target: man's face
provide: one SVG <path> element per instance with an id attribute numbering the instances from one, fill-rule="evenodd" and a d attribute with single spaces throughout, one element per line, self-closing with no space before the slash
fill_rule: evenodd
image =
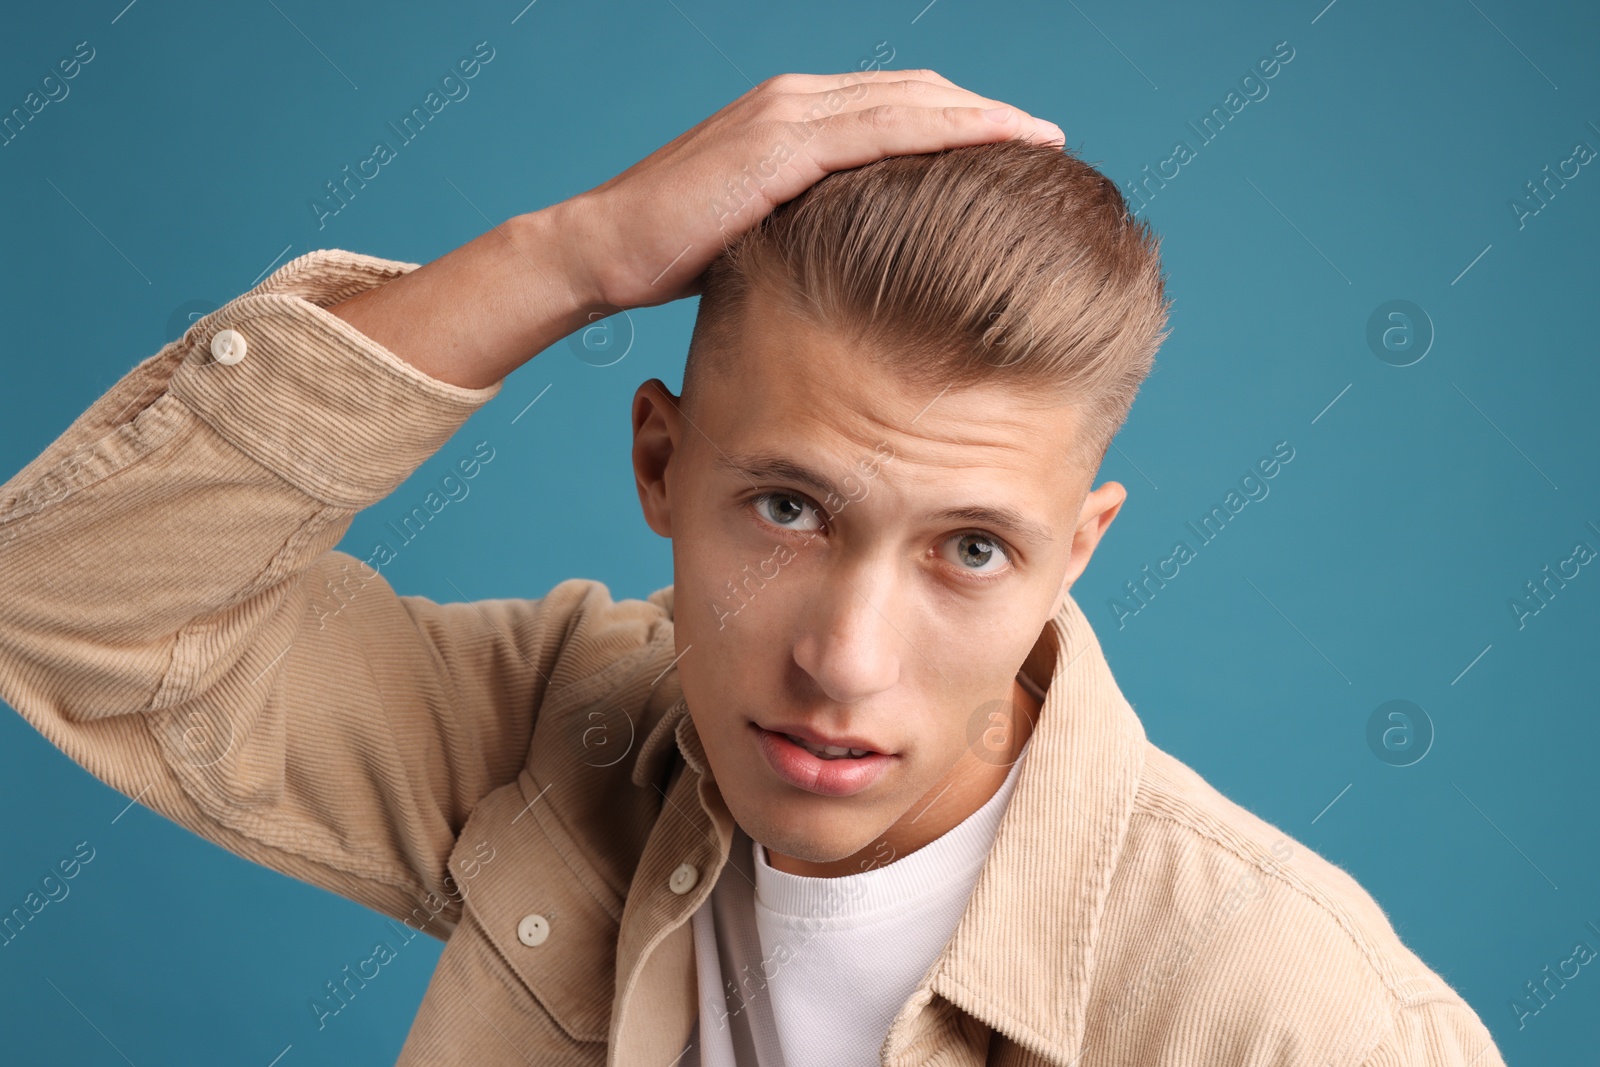
<path id="1" fill-rule="evenodd" d="M 846 343 L 752 298 L 728 374 L 705 383 L 688 420 L 658 380 L 642 384 L 634 401 L 634 460 L 646 521 L 673 542 L 677 665 L 684 695 L 720 791 L 735 819 L 780 868 L 816 875 L 845 874 L 917 848 L 955 825 L 993 793 L 1026 738 L 1029 716 L 995 735 L 1005 701 L 1027 702 L 1014 677 L 1121 504 L 1125 490 L 1113 481 L 1088 494 L 1089 473 L 1064 463 L 1076 427 L 1073 407 L 1033 402 L 1006 387 L 914 390 Z M 824 761 L 786 738 L 783 726 L 856 742 L 878 754 Z"/>

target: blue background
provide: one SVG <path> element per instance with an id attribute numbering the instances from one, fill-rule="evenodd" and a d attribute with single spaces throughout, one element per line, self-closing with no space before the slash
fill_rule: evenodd
<path id="1" fill-rule="evenodd" d="M 1476 1007 L 1513 1065 L 1592 1063 L 1600 1027 L 1600 963 L 1587 966 L 1521 1027 L 1509 1003 L 1583 941 L 1600 950 L 1600 842 L 1595 816 L 1600 566 L 1588 565 L 1521 626 L 1509 603 L 1581 541 L 1600 551 L 1595 309 L 1600 163 L 1589 164 L 1520 225 L 1510 203 L 1582 141 L 1600 148 L 1595 9 L 1491 0 L 1192 4 L 838 3 L 778 6 L 687 0 L 582 5 L 564 1 L 434 4 L 116 0 L 19 8 L 0 37 L 0 111 L 9 111 L 84 39 L 95 57 L 0 155 L 6 342 L 0 379 L 0 477 L 21 468 L 119 377 L 188 323 L 296 254 L 331 246 L 423 263 L 513 214 L 554 203 L 606 180 L 773 73 L 856 70 L 886 40 L 896 69 L 929 66 L 963 85 L 1059 122 L 1080 154 L 1126 184 L 1188 142 L 1196 154 L 1143 210 L 1163 236 L 1174 330 L 1100 475 L 1126 484 L 1131 498 L 1075 589 L 1149 735 L 1233 798 L 1347 869 L 1378 899 L 1408 943 Z M 17 1063 L 391 1064 L 437 960 L 438 943 L 420 937 L 320 1033 L 307 999 L 386 930 L 376 913 L 232 857 L 94 781 L 12 714 L 0 720 L 0 911 L 10 910 L 82 839 L 97 850 L 70 890 L 0 951 L 0 1058 Z M 390 510 L 402 511 L 480 438 L 497 448 L 497 462 L 384 573 L 399 590 L 444 600 L 539 595 L 574 574 L 604 580 L 617 596 L 641 596 L 671 580 L 670 547 L 643 524 L 629 468 L 628 399 L 645 377 L 680 382 L 693 301 L 633 312 L 634 345 L 622 361 L 598 368 L 561 342 L 511 376 L 501 395 L 392 497 L 359 516 L 342 547 L 364 557 Z M 482 40 L 496 53 L 458 100 L 321 229 L 309 203 Z M 1421 360 L 1381 359 L 1366 338 L 1373 311 L 1396 298 L 1421 306 L 1435 335 Z M 1295 456 L 1210 544 L 1187 530 L 1282 440 Z M 1283 40 L 1295 55 L 1210 145 L 1189 129 Z M 1121 626 L 1110 602 L 1183 538 L 1197 555 Z M 1417 704 L 1411 753 L 1367 741 L 1373 711 L 1397 698 Z"/>

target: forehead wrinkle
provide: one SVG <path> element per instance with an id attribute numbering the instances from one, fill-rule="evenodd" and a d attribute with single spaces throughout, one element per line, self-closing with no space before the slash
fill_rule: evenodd
<path id="1" fill-rule="evenodd" d="M 769 385 L 794 393 L 796 380 L 811 378 L 811 385 L 797 390 L 803 399 L 786 414 L 792 419 L 818 421 L 826 431 L 851 437 L 863 444 L 869 429 L 945 446 L 998 448 L 1031 454 L 1035 446 L 1025 443 L 1013 444 L 984 437 L 982 431 L 1002 427 L 1038 439 L 1041 416 L 1065 409 L 1076 416 L 1076 406 L 1068 401 L 1033 398 L 1009 386 L 972 384 L 945 387 L 929 397 L 921 389 L 911 394 L 893 369 L 855 355 L 852 344 L 816 330 L 808 323 L 801 323 L 777 339 L 762 333 L 747 339 L 747 368 L 753 373 L 740 383 L 725 379 L 726 387 L 748 400 L 753 389 L 770 394 Z M 959 427 L 964 423 L 973 427 L 974 435 L 963 439 Z M 859 424 L 851 429 L 840 423 L 841 419 Z M 938 427 L 942 423 L 948 435 L 941 436 Z M 841 357 L 849 363 L 838 367 Z"/>
<path id="2" fill-rule="evenodd" d="M 749 344 L 757 357 L 743 362 L 744 380 L 718 379 L 717 386 L 730 397 L 718 410 L 749 414 L 766 403 L 780 405 L 796 434 L 802 424 L 814 424 L 824 436 L 839 436 L 871 450 L 873 440 L 903 438 L 941 449 L 992 449 L 1032 456 L 1051 444 L 1050 420 L 1064 411 L 1070 416 L 1069 436 L 1076 436 L 1077 408 L 1073 403 L 1029 397 L 1008 386 L 946 386 L 930 398 L 907 392 L 892 370 L 856 359 L 846 369 L 834 365 L 851 347 L 803 326 L 778 341 L 759 331 Z M 1015 434 L 1017 441 L 996 440 L 994 432 Z"/>

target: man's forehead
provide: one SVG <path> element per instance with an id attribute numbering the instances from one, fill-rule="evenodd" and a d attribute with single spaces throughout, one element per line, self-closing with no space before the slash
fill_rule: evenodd
<path id="1" fill-rule="evenodd" d="M 1077 406 L 1003 379 L 925 384 L 912 381 L 866 342 L 813 326 L 781 307 L 755 300 L 746 306 L 741 341 L 715 386 L 715 401 L 699 407 L 696 428 L 724 473 L 766 470 L 769 479 L 809 486 L 821 492 L 884 453 L 901 457 L 902 469 L 916 467 L 916 478 L 954 488 L 974 478 L 1012 473 L 1033 492 L 1057 497 L 1077 491 L 1082 480 L 1067 459 L 1075 454 L 1081 414 Z"/>

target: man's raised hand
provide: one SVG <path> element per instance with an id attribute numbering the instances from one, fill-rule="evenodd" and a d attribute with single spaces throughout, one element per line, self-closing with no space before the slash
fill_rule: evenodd
<path id="1" fill-rule="evenodd" d="M 567 260 L 583 275 L 590 298 L 598 305 L 613 308 L 646 307 L 697 294 L 700 275 L 725 246 L 777 207 L 830 173 L 863 165 L 888 156 L 913 154 L 1018 137 L 1059 144 L 1065 139 L 1060 127 L 960 87 L 929 69 L 828 75 L 783 74 L 768 79 L 617 176 L 561 205 L 572 224 Z"/>
<path id="2" fill-rule="evenodd" d="M 831 75 L 785 74 L 770 78 L 612 179 L 565 201 L 511 217 L 463 246 L 327 309 L 436 380 L 470 388 L 488 388 L 558 340 L 619 309 L 657 305 L 696 294 L 704 271 L 725 245 L 826 175 L 880 159 L 1020 137 L 1056 144 L 1065 139 L 1057 126 L 955 85 L 932 70 L 909 70 Z"/>

